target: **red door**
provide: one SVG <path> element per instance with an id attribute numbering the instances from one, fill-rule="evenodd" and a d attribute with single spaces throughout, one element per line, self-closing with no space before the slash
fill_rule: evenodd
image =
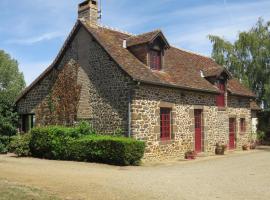
<path id="1" fill-rule="evenodd" d="M 202 110 L 196 110 L 194 111 L 195 121 L 195 151 L 198 152 L 202 152 Z"/>
<path id="2" fill-rule="evenodd" d="M 229 149 L 235 149 L 235 134 L 236 126 L 236 122 L 235 118 L 230 118 L 229 121 Z"/>

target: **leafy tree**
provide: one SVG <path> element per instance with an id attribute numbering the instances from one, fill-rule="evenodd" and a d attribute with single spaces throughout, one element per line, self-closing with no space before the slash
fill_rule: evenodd
<path id="1" fill-rule="evenodd" d="M 270 21 L 265 23 L 261 17 L 256 24 L 249 31 L 245 32 L 240 32 L 237 40 L 233 43 L 228 41 L 223 38 L 216 36 L 210 35 L 209 38 L 213 45 L 212 56 L 215 61 L 221 65 L 226 66 L 231 73 L 236 77 L 245 85 L 251 89 L 258 97 L 259 102 L 264 104 L 265 108 L 270 108 Z"/>
<path id="2" fill-rule="evenodd" d="M 14 105 L 17 97 L 21 91 L 25 86 L 25 83 L 23 74 L 19 71 L 18 66 L 18 62 L 10 57 L 9 55 L 4 52 L 5 51 L 0 50 L 0 135 L 11 135 L 16 133 L 15 124 L 17 120 L 17 115 L 14 108 Z"/>

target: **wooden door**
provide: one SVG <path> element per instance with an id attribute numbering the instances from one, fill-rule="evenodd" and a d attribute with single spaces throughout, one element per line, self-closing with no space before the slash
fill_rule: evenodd
<path id="1" fill-rule="evenodd" d="M 195 151 L 198 152 L 202 152 L 202 110 L 194 110 L 195 122 Z"/>
<path id="2" fill-rule="evenodd" d="M 235 142 L 236 136 L 235 138 L 236 132 L 236 119 L 234 118 L 230 118 L 229 121 L 229 149 L 235 149 Z"/>

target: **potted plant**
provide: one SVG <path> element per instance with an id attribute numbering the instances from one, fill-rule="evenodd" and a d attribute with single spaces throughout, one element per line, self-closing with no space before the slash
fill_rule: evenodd
<path id="1" fill-rule="evenodd" d="M 250 149 L 256 149 L 257 143 L 256 141 L 252 140 L 250 143 Z"/>
<path id="2" fill-rule="evenodd" d="M 247 151 L 249 146 L 246 144 L 245 143 L 242 147 L 243 150 L 246 151 Z"/>
<path id="3" fill-rule="evenodd" d="M 185 155 L 185 159 L 189 159 L 189 160 L 197 158 L 196 157 L 197 153 L 194 151 L 190 150 L 186 152 Z"/>
<path id="4" fill-rule="evenodd" d="M 222 144 L 218 143 L 217 142 L 215 151 L 216 155 L 224 155 L 225 150 L 227 149 L 227 145 Z"/>

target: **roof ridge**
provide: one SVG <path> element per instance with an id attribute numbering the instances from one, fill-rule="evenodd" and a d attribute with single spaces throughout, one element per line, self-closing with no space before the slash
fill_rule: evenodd
<path id="1" fill-rule="evenodd" d="M 140 37 L 145 35 L 148 34 L 156 32 L 162 32 L 161 29 L 157 29 L 147 32 L 135 35 L 133 36 L 136 37 Z"/>
<path id="2" fill-rule="evenodd" d="M 104 28 L 114 31 L 129 35 L 130 36 L 136 36 L 136 34 L 131 33 L 120 29 L 118 28 L 111 27 L 106 25 L 100 24 L 98 24 L 98 27 L 103 28 Z"/>
<path id="3" fill-rule="evenodd" d="M 183 51 L 187 53 L 196 55 L 207 58 L 213 60 L 215 60 L 209 56 L 204 55 L 193 51 L 181 48 L 177 47 L 173 45 L 170 46 L 172 47 L 179 50 Z"/>

